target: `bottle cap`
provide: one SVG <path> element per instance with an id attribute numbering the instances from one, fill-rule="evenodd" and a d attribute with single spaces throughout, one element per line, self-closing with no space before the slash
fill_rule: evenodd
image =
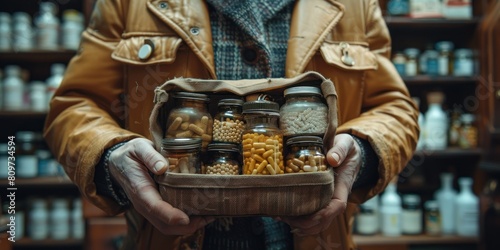
<path id="1" fill-rule="evenodd" d="M 442 42 L 437 42 L 436 45 L 436 49 L 440 51 L 449 51 L 453 50 L 454 44 L 452 42 L 448 41 L 440 41 Z"/>

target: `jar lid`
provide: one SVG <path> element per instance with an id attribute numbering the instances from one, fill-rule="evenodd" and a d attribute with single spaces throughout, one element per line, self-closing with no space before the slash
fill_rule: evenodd
<path id="1" fill-rule="evenodd" d="M 207 150 L 210 151 L 217 151 L 234 152 L 239 152 L 239 148 L 237 144 L 227 143 L 210 143 L 209 145 L 208 143 Z"/>
<path id="2" fill-rule="evenodd" d="M 420 196 L 419 196 L 415 194 L 408 194 L 403 196 L 403 203 L 409 205 L 419 205 L 420 203 Z"/>
<path id="3" fill-rule="evenodd" d="M 452 42 L 448 41 L 440 41 L 442 42 L 437 42 L 436 45 L 436 49 L 443 51 L 451 51 L 453 49 L 454 45 Z"/>
<path id="4" fill-rule="evenodd" d="M 267 112 L 278 113 L 273 115 L 279 115 L 279 104 L 275 102 L 264 100 L 254 100 L 256 101 L 245 102 L 243 105 L 243 113 L 263 112 Z"/>
<path id="5" fill-rule="evenodd" d="M 425 203 L 425 208 L 428 209 L 439 209 L 439 206 L 437 201 L 435 200 L 430 200 Z"/>
<path id="6" fill-rule="evenodd" d="M 459 49 L 455 50 L 454 55 L 455 53 L 455 57 L 472 57 L 473 53 L 474 52 L 470 49 L 461 48 L 463 49 Z"/>
<path id="7" fill-rule="evenodd" d="M 404 50 L 404 52 L 407 56 L 412 57 L 417 57 L 420 52 L 420 50 L 416 48 L 408 48 Z"/>
<path id="8" fill-rule="evenodd" d="M 305 144 L 315 146 L 323 146 L 323 141 L 321 137 L 317 136 L 295 136 L 290 138 L 286 141 L 286 145 L 288 146 L 296 144 Z"/>
<path id="9" fill-rule="evenodd" d="M 239 99 L 221 99 L 218 104 L 218 106 L 229 105 L 242 106 L 244 102 L 243 100 Z"/>
<path id="10" fill-rule="evenodd" d="M 322 93 L 320 89 L 316 87 L 308 86 L 301 86 L 297 87 L 294 87 L 288 88 L 284 90 L 284 96 L 298 94 L 306 94 L 321 95 Z"/>
<path id="11" fill-rule="evenodd" d="M 35 140 L 36 137 L 35 132 L 31 131 L 18 131 L 16 134 L 16 138 L 21 141 L 31 141 Z"/>
<path id="12" fill-rule="evenodd" d="M 207 95 L 199 93 L 183 92 L 176 92 L 172 94 L 173 99 L 174 98 L 183 99 L 189 99 L 198 100 L 202 101 L 207 102 L 210 100 Z"/>
<path id="13" fill-rule="evenodd" d="M 185 150 L 201 148 L 202 141 L 201 138 L 165 138 L 163 139 L 162 140 L 162 145 L 163 149 L 168 150 Z"/>

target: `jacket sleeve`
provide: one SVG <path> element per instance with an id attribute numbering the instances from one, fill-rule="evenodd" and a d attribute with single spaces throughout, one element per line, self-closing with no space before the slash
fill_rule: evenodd
<path id="1" fill-rule="evenodd" d="M 360 203 L 383 191 L 387 184 L 400 173 L 412 157 L 415 149 L 419 133 L 418 120 L 418 108 L 412 100 L 404 83 L 389 58 L 391 50 L 391 39 L 377 0 L 365 1 L 369 5 L 366 9 L 366 39 L 369 44 L 370 51 L 376 55 L 378 66 L 377 70 L 366 71 L 364 78 L 365 84 L 361 115 L 339 126 L 338 133 L 348 133 L 368 141 L 379 158 L 378 169 L 379 178 L 375 185 L 362 187 L 352 190 L 349 200 L 351 202 Z"/>
<path id="2" fill-rule="evenodd" d="M 119 206 L 113 200 L 96 194 L 96 186 L 93 180 L 95 167 L 104 151 L 115 144 L 124 141 L 139 137 L 139 135 L 121 128 L 125 114 L 125 107 L 123 101 L 124 83 L 122 65 L 111 59 L 111 53 L 119 40 L 123 29 L 122 18 L 122 1 L 115 1 L 97 0 L 88 28 L 83 32 L 81 45 L 77 55 L 70 61 L 62 83 L 51 102 L 44 130 L 44 136 L 48 145 L 71 179 L 79 188 L 83 196 L 94 204 L 110 214 L 121 212 Z"/>

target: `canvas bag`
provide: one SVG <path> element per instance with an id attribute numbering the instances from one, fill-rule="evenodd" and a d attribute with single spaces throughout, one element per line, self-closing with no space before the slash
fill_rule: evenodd
<path id="1" fill-rule="evenodd" d="M 309 173 L 294 173 L 278 175 L 211 175 L 172 173 L 168 172 L 155 178 L 162 198 L 173 206 L 191 215 L 236 216 L 264 215 L 271 216 L 293 216 L 313 213 L 329 203 L 333 194 L 333 186 L 334 180 L 333 169 L 328 171 Z M 332 147 L 337 125 L 337 95 L 333 82 L 316 72 L 307 72 L 292 78 L 276 78 L 241 80 L 211 80 L 188 78 L 176 78 L 168 81 L 155 89 L 154 107 L 150 117 L 150 130 L 155 148 L 160 153 L 164 135 L 166 116 L 172 107 L 172 101 L 169 97 L 171 92 L 182 91 L 208 94 L 212 104 L 216 104 L 218 99 L 237 96 L 250 100 L 261 94 L 265 94 L 270 96 L 281 105 L 284 103 L 283 92 L 287 88 L 295 86 L 315 86 L 320 88 L 328 108 L 328 124 L 324 137 L 324 148 L 328 149 Z"/>

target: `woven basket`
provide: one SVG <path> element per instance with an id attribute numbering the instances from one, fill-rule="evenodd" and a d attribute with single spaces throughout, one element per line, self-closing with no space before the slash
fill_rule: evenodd
<path id="1" fill-rule="evenodd" d="M 155 177 L 162 198 L 173 206 L 191 215 L 238 216 L 263 215 L 272 216 L 296 216 L 314 213 L 328 204 L 333 194 L 334 175 L 332 170 L 320 172 L 308 173 L 295 173 L 276 175 L 249 175 L 227 176 L 192 174 L 170 173 Z M 164 136 L 164 118 L 162 114 L 168 113 L 171 106 L 169 102 L 169 96 L 172 91 L 179 91 L 198 92 L 208 94 L 212 101 L 221 95 L 228 94 L 247 97 L 263 93 L 276 97 L 282 96 L 284 89 L 294 86 L 316 86 L 320 88 L 328 106 L 328 125 L 323 139 L 325 150 L 332 147 L 337 125 L 337 95 L 333 82 L 316 72 L 307 72 L 292 78 L 279 78 L 225 81 L 221 80 L 210 80 L 187 78 L 177 78 L 167 81 L 155 90 L 155 105 L 150 116 L 150 130 L 153 142 L 157 151 L 161 152 L 161 142 Z"/>
<path id="2" fill-rule="evenodd" d="M 241 175 L 231 176 L 182 174 L 178 173 L 169 173 L 156 177 L 160 193 L 163 199 L 173 206 L 183 211 L 189 215 L 245 216 L 256 215 L 281 216 L 296 216 L 314 213 L 328 204 L 332 198 L 334 181 L 332 169 L 331 171 L 286 174 L 277 176 L 266 175 L 256 176 Z"/>

